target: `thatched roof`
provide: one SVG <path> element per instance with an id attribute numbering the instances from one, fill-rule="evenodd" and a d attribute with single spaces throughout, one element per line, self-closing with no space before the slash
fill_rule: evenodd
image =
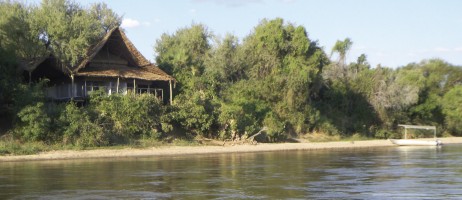
<path id="1" fill-rule="evenodd" d="M 120 28 L 118 27 L 108 32 L 104 38 L 87 52 L 87 58 L 82 61 L 74 71 L 76 76 L 105 77 L 112 77 L 133 78 L 153 81 L 158 80 L 162 80 L 166 81 L 170 80 L 174 81 L 174 78 L 167 74 L 156 66 L 148 61 L 135 47 Z M 115 55 L 117 55 L 128 61 L 128 65 L 124 66 L 116 65 L 110 65 L 90 66 L 93 60 L 103 48 Z"/>
<path id="2" fill-rule="evenodd" d="M 157 67 L 153 65 L 147 65 L 149 66 L 136 68 L 132 67 L 122 66 L 110 67 L 112 68 L 104 67 L 94 67 L 82 70 L 77 73 L 76 72 L 76 76 L 99 77 L 115 77 L 128 78 L 132 78 L 155 81 L 153 80 L 162 80 L 166 81 L 171 80 L 175 80 L 167 75 Z"/>
<path id="3" fill-rule="evenodd" d="M 35 78 L 47 77 L 48 78 L 58 78 L 64 74 L 68 75 L 73 72 L 74 76 L 89 77 L 110 77 L 131 78 L 152 81 L 175 81 L 175 79 L 147 60 L 134 46 L 121 29 L 118 27 L 111 30 L 96 44 L 88 50 L 85 59 L 82 60 L 79 65 L 71 71 L 63 67 L 57 59 L 52 55 L 33 63 L 29 62 L 28 63 L 24 62 L 22 69 L 27 71 L 31 68 L 34 69 L 32 76 Z"/>

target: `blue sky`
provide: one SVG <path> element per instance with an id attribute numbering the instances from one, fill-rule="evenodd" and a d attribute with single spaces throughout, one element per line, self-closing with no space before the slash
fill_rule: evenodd
<path id="1" fill-rule="evenodd" d="M 222 36 L 228 33 L 238 36 L 241 40 L 252 32 L 254 27 L 264 18 L 271 19 L 279 17 L 288 22 L 305 27 L 311 40 L 317 40 L 328 54 L 336 41 L 349 37 L 354 43 L 348 57 L 349 62 L 355 60 L 360 54 L 365 53 L 373 68 L 378 64 L 394 68 L 413 62 L 419 62 L 424 59 L 440 58 L 454 65 L 462 65 L 462 1 L 456 0 L 129 0 L 105 0 L 104 2 L 117 13 L 124 16 L 123 26 L 129 38 L 147 59 L 154 61 L 154 53 L 153 46 L 163 33 L 173 34 L 177 29 L 187 27 L 194 23 L 201 23 L 207 26 L 215 35 Z M 81 5 L 86 6 L 99 0 L 80 0 Z"/>

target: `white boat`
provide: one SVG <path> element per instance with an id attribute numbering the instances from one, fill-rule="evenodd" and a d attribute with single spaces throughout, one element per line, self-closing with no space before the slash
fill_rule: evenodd
<path id="1" fill-rule="evenodd" d="M 430 140 L 421 140 L 403 139 L 390 139 L 390 141 L 394 144 L 401 146 L 438 146 L 442 145 L 442 142 L 439 140 L 438 139 L 429 141 Z"/>
<path id="2" fill-rule="evenodd" d="M 438 146 L 442 145 L 442 142 L 438 139 L 436 137 L 436 127 L 434 126 L 428 126 L 410 125 L 397 125 L 403 127 L 405 132 L 404 135 L 404 139 L 389 139 L 392 143 L 401 146 Z M 411 139 L 407 139 L 407 129 L 418 129 L 433 130 L 434 132 L 434 139 L 432 140 Z"/>

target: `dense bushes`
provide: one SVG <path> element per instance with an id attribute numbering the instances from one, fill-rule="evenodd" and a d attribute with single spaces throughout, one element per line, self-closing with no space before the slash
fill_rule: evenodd
<path id="1" fill-rule="evenodd" d="M 346 56 L 353 43 L 349 38 L 337 42 L 333 49 L 333 53 L 338 53 L 338 60 L 330 60 L 321 47 L 309 39 L 304 27 L 286 23 L 282 19 L 263 20 L 241 43 L 233 35 L 228 35 L 222 40 L 215 38 L 204 25 L 193 25 L 189 28 L 184 28 L 171 35 L 164 34 L 157 42 L 155 49 L 159 66 L 173 75 L 179 81 L 179 87 L 175 92 L 175 119 L 186 132 L 210 137 L 235 139 L 253 135 L 266 126 L 265 133 L 268 141 L 278 141 L 286 137 L 298 136 L 315 132 L 331 135 L 349 136 L 353 135 L 382 138 L 399 137 L 397 124 L 414 124 L 437 125 L 440 133 L 445 131 L 451 134 L 460 134 L 457 110 L 462 106 L 458 100 L 457 93 L 451 89 L 461 83 L 462 68 L 435 59 L 412 64 L 396 69 L 392 69 L 380 66 L 373 68 L 368 64 L 366 55 L 361 55 L 356 62 L 346 63 Z"/>
<path id="2" fill-rule="evenodd" d="M 49 102 L 39 101 L 32 102 L 28 105 L 24 106 L 18 113 L 16 127 L 13 131 L 16 138 L 25 141 L 44 141 L 50 144 L 58 144 L 85 147 L 103 146 L 115 144 L 126 144 L 134 140 L 142 138 L 148 138 L 157 140 L 161 138 L 164 131 L 169 131 L 171 126 L 170 121 L 164 116 L 168 116 L 166 112 L 167 107 L 160 102 L 157 98 L 150 94 L 136 95 L 111 95 L 109 96 L 102 91 L 97 91 L 91 95 L 89 104 L 85 106 L 79 106 L 73 101 L 61 104 L 57 104 Z"/>

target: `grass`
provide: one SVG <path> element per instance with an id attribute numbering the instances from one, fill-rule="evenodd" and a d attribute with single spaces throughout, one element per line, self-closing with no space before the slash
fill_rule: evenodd
<path id="1" fill-rule="evenodd" d="M 357 133 L 347 137 L 338 135 L 332 135 L 319 132 L 312 132 L 314 133 L 307 134 L 302 137 L 302 139 L 307 140 L 310 142 L 325 142 L 344 141 L 358 141 L 367 140 L 378 139 L 376 138 L 372 138 L 364 136 L 361 135 Z"/>
<path id="2" fill-rule="evenodd" d="M 197 141 L 193 140 L 181 139 L 159 140 L 155 138 L 146 138 L 134 139 L 130 140 L 125 144 L 119 144 L 106 146 L 96 147 L 84 147 L 76 145 L 64 145 L 60 143 L 51 144 L 47 144 L 43 142 L 33 141 L 22 141 L 15 139 L 11 134 L 7 134 L 0 137 L 0 156 L 7 155 L 27 155 L 36 154 L 42 152 L 56 150 L 81 150 L 104 149 L 113 149 L 136 148 L 146 148 L 166 146 L 197 146 L 202 145 Z"/>
<path id="3" fill-rule="evenodd" d="M 36 154 L 40 152 L 52 150 L 50 147 L 42 142 L 24 142 L 24 143 L 17 141 L 2 141 L 4 140 L 0 141 L 0 155 L 23 155 Z"/>
<path id="4" fill-rule="evenodd" d="M 338 135 L 331 135 L 323 133 L 317 132 L 312 132 L 314 133 L 307 134 L 302 137 L 304 139 L 309 141 L 310 142 L 323 142 L 340 141 L 342 138 Z"/>

